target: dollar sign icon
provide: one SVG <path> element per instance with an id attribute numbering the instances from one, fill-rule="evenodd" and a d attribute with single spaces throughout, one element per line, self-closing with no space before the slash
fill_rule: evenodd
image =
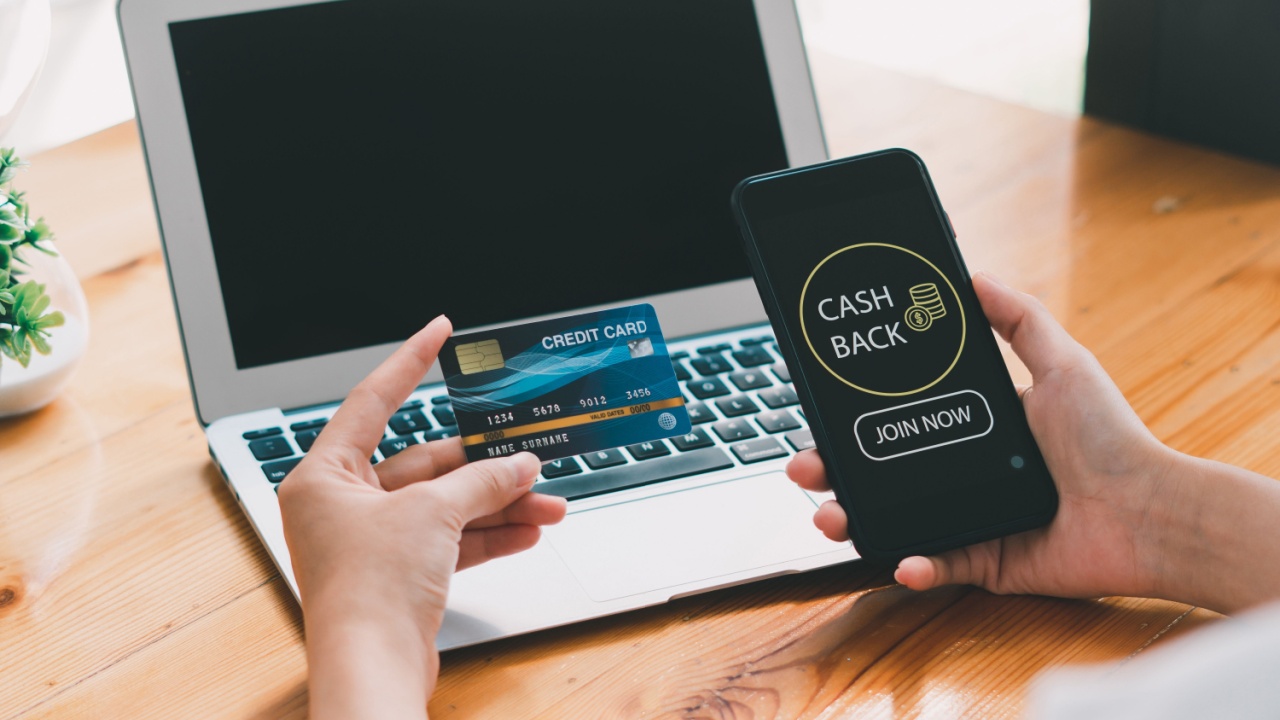
<path id="1" fill-rule="evenodd" d="M 932 324 L 933 318 L 930 313 L 920 306 L 911 306 L 906 313 L 905 320 L 907 324 L 912 330 L 919 331 L 927 330 Z"/>

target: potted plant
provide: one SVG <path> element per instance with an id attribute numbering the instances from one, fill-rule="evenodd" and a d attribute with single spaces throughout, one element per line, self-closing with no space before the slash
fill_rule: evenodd
<path id="1" fill-rule="evenodd" d="M 64 260 L 52 248 L 53 235 L 43 218 L 33 219 L 23 193 L 13 189 L 11 185 L 17 171 L 25 165 L 12 149 L 0 148 L 0 417 L 31 411 L 49 403 L 66 383 L 75 364 L 83 354 L 87 339 L 87 328 L 84 298 L 74 275 Z"/>

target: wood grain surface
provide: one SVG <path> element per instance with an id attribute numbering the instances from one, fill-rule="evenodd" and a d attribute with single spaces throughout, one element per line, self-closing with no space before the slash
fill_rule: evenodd
<path id="1" fill-rule="evenodd" d="M 266 718 L 306 716 L 306 679 L 299 610 L 216 474 L 193 412 L 137 133 L 130 123 L 41 155 L 18 182 L 60 235 L 60 247 L 83 280 L 92 316 L 90 349 L 69 390 L 47 410 L 0 424 L 0 718 Z M 928 162 L 968 262 L 1038 295 L 1100 360 L 1158 436 L 1178 449 L 1280 475 L 1280 170 L 1087 120 L 1054 116 L 819 55 L 812 62 L 833 157 L 894 145 L 911 147 Z M 436 718 L 681 718 L 1018 717 L 1035 675 L 1061 664 L 1122 660 L 1214 620 L 1212 613 L 1168 602 L 1129 598 L 1082 601 L 996 596 L 967 587 L 916 594 L 895 585 L 882 567 L 851 565 L 724 590 L 657 607 L 445 654 L 431 713 Z"/>

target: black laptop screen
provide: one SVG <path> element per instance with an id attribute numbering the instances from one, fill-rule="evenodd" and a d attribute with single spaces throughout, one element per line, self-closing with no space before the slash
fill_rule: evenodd
<path id="1" fill-rule="evenodd" d="M 170 31 L 237 366 L 242 369 L 403 339 L 440 312 L 464 328 L 747 277 L 748 271 L 727 199 L 740 179 L 787 165 L 752 0 L 345 0 L 321 4 L 174 23 Z"/>

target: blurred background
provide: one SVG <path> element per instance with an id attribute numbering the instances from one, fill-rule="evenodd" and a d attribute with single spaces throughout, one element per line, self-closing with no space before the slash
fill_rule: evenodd
<path id="1" fill-rule="evenodd" d="M 962 3 L 945 0 L 797 0 L 807 44 L 809 48 L 1055 113 L 1079 114 L 1082 102 L 1089 17 L 1089 0 L 972 0 Z M 115 19 L 116 0 L 52 0 L 52 28 L 48 58 L 40 79 L 6 141 L 27 155 L 74 140 L 133 117 L 133 107 Z"/>
<path id="2" fill-rule="evenodd" d="M 810 48 L 984 95 L 1066 116 L 1081 113 L 1089 26 L 1089 0 L 973 0 L 966 2 L 947 0 L 798 0 L 806 43 Z"/>
<path id="3" fill-rule="evenodd" d="M 68 142 L 132 118 L 134 113 L 121 45 L 115 19 L 116 0 L 50 0 L 52 20 L 47 59 L 39 80 L 4 141 L 6 145 L 16 147 L 25 156 Z"/>

